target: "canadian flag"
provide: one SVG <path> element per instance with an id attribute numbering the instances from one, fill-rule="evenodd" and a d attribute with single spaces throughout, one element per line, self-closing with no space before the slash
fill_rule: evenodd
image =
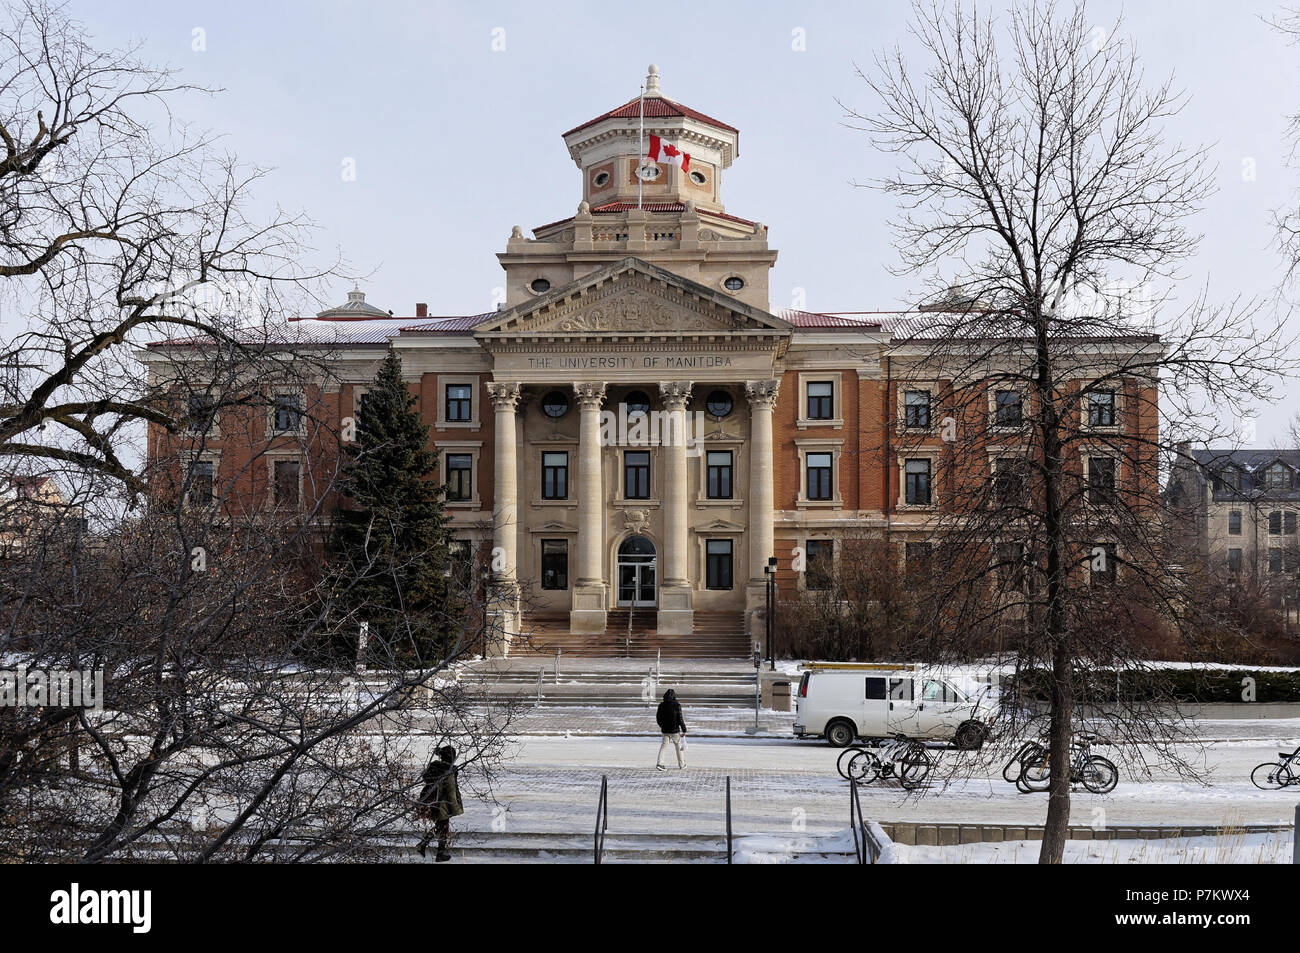
<path id="1" fill-rule="evenodd" d="M 682 151 L 673 143 L 662 140 L 659 136 L 651 134 L 650 138 L 649 158 L 654 161 L 666 165 L 678 165 L 685 172 L 689 169 L 690 154 Z"/>

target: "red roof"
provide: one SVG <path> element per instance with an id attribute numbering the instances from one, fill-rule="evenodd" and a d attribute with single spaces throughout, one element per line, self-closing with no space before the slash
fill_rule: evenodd
<path id="1" fill-rule="evenodd" d="M 857 312 L 823 313 L 787 309 L 776 312 L 778 316 L 797 328 L 852 328 L 864 330 L 879 330 L 881 326 L 879 321 L 863 317 L 862 315 L 877 314 L 873 312 Z"/>
<path id="2" fill-rule="evenodd" d="M 668 118 L 677 117 L 690 118 L 738 134 L 739 130 L 734 127 L 664 97 L 645 97 L 644 102 L 644 117 L 649 118 Z M 566 138 L 573 133 L 608 119 L 636 119 L 640 114 L 642 98 L 636 97 L 625 104 L 571 129 L 562 135 Z"/>

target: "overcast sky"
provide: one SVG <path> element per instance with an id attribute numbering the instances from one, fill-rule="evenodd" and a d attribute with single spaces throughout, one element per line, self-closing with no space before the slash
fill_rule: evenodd
<path id="1" fill-rule="evenodd" d="M 692 2 L 621 3 L 213 2 L 74 0 L 69 9 L 106 45 L 142 41 L 145 59 L 179 68 L 185 80 L 224 89 L 220 96 L 188 100 L 179 113 L 218 133 L 242 159 L 276 169 L 261 200 L 305 211 L 320 224 L 322 255 L 341 249 L 363 281 L 369 301 L 403 316 L 425 301 L 434 315 L 488 311 L 503 275 L 495 258 L 516 223 L 526 229 L 573 214 L 581 195 L 579 174 L 559 137 L 562 132 L 636 96 L 649 62 L 659 65 L 664 94 L 741 129 L 740 154 L 722 182 L 727 211 L 768 224 L 770 242 L 780 253 L 771 282 L 771 307 L 789 307 L 801 288 L 809 310 L 879 310 L 914 302 L 918 285 L 888 272 L 896 260 L 886 223 L 894 209 L 890 197 L 851 184 L 890 172 L 892 159 L 874 152 L 862 134 L 845 128 L 836 98 L 868 107 L 871 99 L 852 68 L 895 42 L 910 50 L 905 4 L 877 2 L 814 3 Z M 1300 110 L 1299 53 L 1265 23 L 1276 4 L 1211 2 L 1129 3 L 1122 11 L 1150 78 L 1173 74 L 1192 99 L 1168 131 L 1172 140 L 1210 145 L 1221 188 L 1196 223 L 1205 236 L 1199 256 L 1183 268 L 1188 288 L 1208 283 L 1212 298 L 1271 295 L 1280 278 L 1281 262 L 1271 246 L 1270 212 L 1292 200 L 1300 170 L 1284 165 L 1285 114 Z M 1260 411 L 1258 445 L 1282 439 L 1285 421 L 1300 408 L 1291 402 Z M 1105 28 L 1122 9 L 1119 3 L 1093 2 L 1089 14 Z M 356 181 L 345 181 L 342 170 L 345 159 L 355 160 Z"/>

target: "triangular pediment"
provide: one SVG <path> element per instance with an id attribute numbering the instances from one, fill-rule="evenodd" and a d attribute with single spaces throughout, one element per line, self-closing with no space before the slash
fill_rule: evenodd
<path id="1" fill-rule="evenodd" d="M 592 273 L 568 285 L 494 316 L 475 328 L 475 335 L 482 338 L 526 336 L 567 337 L 646 335 L 691 336 L 748 333 L 787 336 L 792 328 L 786 321 L 715 290 L 638 259 L 628 258 Z"/>

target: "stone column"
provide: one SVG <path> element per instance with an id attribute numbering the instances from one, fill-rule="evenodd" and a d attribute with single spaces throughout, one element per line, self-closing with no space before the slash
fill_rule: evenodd
<path id="1" fill-rule="evenodd" d="M 667 426 L 662 434 L 664 519 L 663 530 L 662 578 L 660 587 L 657 626 L 659 632 L 667 634 L 689 634 L 693 632 L 693 594 L 688 578 L 689 538 L 688 525 L 688 490 L 689 480 L 686 447 L 686 409 L 693 385 L 691 381 L 666 381 L 658 384 L 667 416 Z"/>
<path id="2" fill-rule="evenodd" d="M 746 382 L 746 393 L 751 409 L 751 428 L 749 448 L 749 470 L 748 581 L 746 589 L 747 628 L 755 638 L 762 630 L 762 616 L 765 606 L 765 585 L 764 567 L 774 552 L 774 485 L 772 416 L 779 389 L 779 380 L 760 380 Z"/>
<path id="3" fill-rule="evenodd" d="M 519 532 L 518 501 L 516 411 L 521 394 L 521 385 L 517 382 L 490 381 L 486 385 L 495 413 L 494 444 L 493 547 L 491 564 L 494 586 L 489 607 L 496 627 L 496 651 L 492 654 L 507 655 L 511 638 L 520 631 L 520 600 L 517 573 L 518 536 Z"/>
<path id="4" fill-rule="evenodd" d="M 606 619 L 606 587 L 603 576 L 604 522 L 605 497 L 602 485 L 602 449 L 600 443 L 600 410 L 605 394 L 605 384 L 601 382 L 579 382 L 574 384 L 580 415 L 576 489 L 578 504 L 577 572 L 574 580 L 569 630 L 582 633 L 600 633 L 604 631 Z"/>

